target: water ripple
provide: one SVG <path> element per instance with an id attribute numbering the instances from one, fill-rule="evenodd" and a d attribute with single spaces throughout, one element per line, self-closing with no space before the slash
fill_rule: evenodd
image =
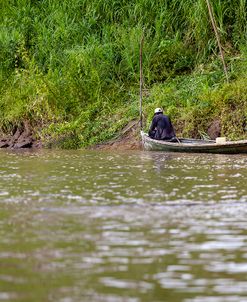
<path id="1" fill-rule="evenodd" d="M 111 153 L 94 151 L 56 151 L 49 150 L 36 152 L 1 152 L 0 189 L 0 234 L 1 238 L 0 253 L 0 301 L 57 301 L 61 302 L 100 301 L 125 301 L 220 302 L 243 302 L 247 293 L 247 247 L 247 191 L 245 181 L 247 175 L 246 156 L 171 154 L 140 152 Z"/>

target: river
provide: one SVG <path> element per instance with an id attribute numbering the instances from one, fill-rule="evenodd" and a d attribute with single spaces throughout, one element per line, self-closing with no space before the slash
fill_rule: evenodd
<path id="1" fill-rule="evenodd" d="M 215 155 L 148 152 L 64 151 L 49 150 L 31 151 L 12 151 L 0 150 L 0 301 L 31 302 L 99 302 L 143 302 L 156 301 L 179 302 L 242 302 L 247 300 L 247 155 Z"/>

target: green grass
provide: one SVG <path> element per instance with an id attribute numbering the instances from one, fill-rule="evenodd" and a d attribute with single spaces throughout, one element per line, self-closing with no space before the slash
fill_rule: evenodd
<path id="1" fill-rule="evenodd" d="M 2 0 L 0 6 L 0 127 L 2 131 L 10 132 L 27 119 L 40 137 L 50 145 L 67 148 L 78 148 L 104 141 L 116 135 L 130 120 L 138 118 L 139 70 L 139 44 L 143 31 L 145 36 L 143 55 L 144 82 L 147 92 L 144 98 L 144 108 L 145 122 L 149 124 L 155 106 L 163 106 L 175 121 L 178 132 L 182 135 L 197 136 L 207 131 L 207 127 L 214 118 L 220 116 L 222 124 L 222 133 L 232 138 L 244 137 L 243 126 L 246 112 L 245 103 L 246 43 L 247 26 L 246 19 L 246 0 L 237 1 L 223 0 L 211 1 L 226 57 L 230 78 L 229 87 L 225 82 L 217 45 L 210 21 L 205 0 L 178 0 L 168 1 L 138 0 L 134 2 L 129 0 L 73 0 L 69 1 L 49 0 L 38 1 L 24 0 Z M 232 102 L 237 105 L 228 105 Z"/>

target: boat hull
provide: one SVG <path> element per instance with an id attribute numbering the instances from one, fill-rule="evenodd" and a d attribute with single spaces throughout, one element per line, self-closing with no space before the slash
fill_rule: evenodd
<path id="1" fill-rule="evenodd" d="M 217 143 L 213 140 L 208 140 L 186 139 L 178 139 L 178 142 L 171 142 L 159 140 L 155 140 L 151 138 L 145 133 L 141 132 L 142 141 L 143 149 L 149 151 L 156 151 L 177 152 L 200 153 L 205 153 L 228 154 L 234 154 L 247 153 L 247 140 L 235 141 L 230 141 L 222 143 Z"/>

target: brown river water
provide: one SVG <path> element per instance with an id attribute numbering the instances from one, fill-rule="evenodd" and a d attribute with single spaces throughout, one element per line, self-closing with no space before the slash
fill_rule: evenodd
<path id="1" fill-rule="evenodd" d="M 175 302 L 242 302 L 247 300 L 247 155 L 218 155 L 147 152 L 65 151 L 42 150 L 37 152 L 27 151 L 12 151 L 0 150 L 0 301 L 33 302 L 87 302 L 91 301 L 118 302 L 164 301 Z"/>

